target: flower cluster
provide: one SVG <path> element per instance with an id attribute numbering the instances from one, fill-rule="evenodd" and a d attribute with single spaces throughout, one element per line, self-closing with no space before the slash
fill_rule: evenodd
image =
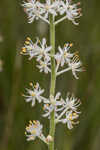
<path id="1" fill-rule="evenodd" d="M 58 48 L 59 52 L 55 55 L 56 63 L 57 63 L 56 68 L 56 72 L 57 76 L 61 74 L 70 70 L 72 70 L 72 73 L 77 80 L 78 78 L 76 74 L 76 72 L 80 72 L 85 70 L 82 68 L 82 64 L 80 60 L 79 61 L 79 57 L 77 53 L 70 53 L 70 47 L 72 47 L 72 42 L 71 44 L 67 43 L 64 45 L 64 48 L 62 48 L 59 46 Z M 67 68 L 65 68 L 65 69 L 58 72 L 58 70 L 60 66 L 62 67 L 65 65 L 63 64 L 67 64 Z"/>
<path id="2" fill-rule="evenodd" d="M 44 91 L 44 90 L 41 89 L 38 83 L 37 84 L 33 86 L 33 85 L 31 82 L 30 85 L 33 88 L 31 89 L 26 89 L 28 95 L 23 95 L 25 98 L 26 102 L 28 102 L 32 101 L 32 106 L 36 105 L 35 104 L 35 100 L 36 100 L 40 103 L 43 102 L 43 109 L 45 112 L 43 115 L 43 117 L 48 117 L 50 120 L 50 115 L 53 110 L 55 111 L 55 123 L 61 122 L 63 123 L 67 123 L 68 128 L 71 129 L 73 128 L 73 124 L 75 124 L 79 122 L 74 122 L 78 117 L 80 112 L 77 111 L 77 109 L 80 104 L 80 100 L 79 100 L 72 95 L 73 96 L 67 95 L 67 96 L 65 100 L 62 98 L 60 98 L 61 94 L 60 92 L 57 93 L 55 97 L 51 95 L 49 99 L 46 98 L 42 96 L 42 95 Z M 31 129 L 30 131 L 31 128 L 28 128 L 30 133 Z M 33 127 L 33 123 L 32 126 L 32 130 L 34 126 Z M 32 137 L 33 139 L 33 134 Z"/>
<path id="3" fill-rule="evenodd" d="M 55 123 L 61 122 L 65 124 L 66 123 L 69 129 L 72 129 L 74 124 L 76 124 L 79 122 L 75 120 L 79 117 L 80 112 L 77 111 L 77 109 L 80 105 L 81 104 L 80 101 L 81 100 L 79 100 L 72 95 L 73 96 L 70 96 L 68 95 L 65 100 L 62 98 L 60 98 L 59 102 L 58 100 L 61 94 L 59 93 L 57 93 L 57 94 L 53 100 L 53 104 L 52 102 L 47 103 L 49 104 L 44 104 L 44 108 L 45 114 L 44 113 L 43 117 L 48 117 L 50 120 L 50 115 L 53 110 L 55 110 Z"/>
<path id="4" fill-rule="evenodd" d="M 28 16 L 29 22 L 30 23 L 31 23 L 36 19 L 38 20 L 39 18 L 43 20 L 49 24 L 49 14 L 52 14 L 54 17 L 58 15 L 58 14 L 60 15 L 64 15 L 64 17 L 63 17 L 59 20 L 58 21 L 58 22 L 63 20 L 67 18 L 67 19 L 72 21 L 75 25 L 79 25 L 78 24 L 75 20 L 75 19 L 80 17 L 81 15 L 81 9 L 77 7 L 81 4 L 80 3 L 72 4 L 71 0 L 56 0 L 51 3 L 51 0 L 46 0 L 46 2 L 44 3 L 40 3 L 39 1 L 35 0 L 28 0 L 28 2 L 24 2 L 22 5 L 24 8 L 24 10 Z M 57 23 L 56 21 L 55 25 Z"/>
<path id="5" fill-rule="evenodd" d="M 47 46 L 47 43 L 45 38 L 44 38 L 40 41 L 38 37 L 35 42 L 33 42 L 28 36 L 22 48 L 22 49 L 20 53 L 23 55 L 28 55 L 30 60 L 34 58 L 36 58 L 37 63 L 38 61 L 37 67 L 39 68 L 40 72 L 49 73 L 51 72 L 52 75 L 51 80 L 51 88 L 55 89 L 55 84 L 56 77 L 67 71 L 71 70 L 73 75 L 77 80 L 79 78 L 78 77 L 76 73 L 79 72 L 84 71 L 82 64 L 77 53 L 71 53 L 70 50 L 73 44 L 71 43 L 66 43 L 63 48 L 60 46 L 58 46 L 58 50 L 56 54 L 55 55 L 54 48 L 55 47 L 53 43 L 55 39 L 53 34 L 53 36 L 51 36 L 51 40 L 52 46 Z M 33 107 L 34 105 L 35 107 L 36 101 L 43 104 L 43 110 L 44 112 L 42 116 L 52 120 L 55 125 L 59 123 L 67 124 L 68 129 L 72 129 L 74 124 L 78 124 L 77 118 L 79 117 L 80 111 L 78 111 L 78 107 L 81 105 L 80 100 L 74 97 L 74 95 L 68 94 L 67 95 L 65 99 L 62 98 L 60 92 L 58 92 L 55 96 L 51 94 L 48 99 L 43 96 L 44 90 L 45 89 L 41 89 L 39 83 L 34 84 L 30 82 L 30 88 L 26 88 L 26 94 L 23 94 L 24 97 L 26 102 L 31 102 Z M 24 1 L 22 5 L 28 17 L 29 21 L 29 23 L 32 23 L 36 18 L 36 20 L 41 19 L 52 26 L 53 27 L 62 21 L 66 19 L 70 20 L 73 24 L 78 25 L 77 21 L 75 20 L 81 16 L 81 10 L 79 7 L 80 3 L 73 4 L 71 0 L 45 0 L 45 2 L 41 3 L 40 1 L 36 0 L 26 0 L 28 1 Z M 39 121 L 29 121 L 29 126 L 26 127 L 26 131 L 25 133 L 28 141 L 37 139 L 35 138 L 37 137 L 41 139 L 41 140 L 47 144 L 48 144 L 53 141 L 54 141 L 54 137 L 51 136 L 52 134 L 45 137 L 42 132 L 42 130 L 43 126 L 41 125 Z M 55 28 L 52 30 L 54 28 L 50 28 L 50 34 L 54 32 Z M 56 20 L 56 19 L 57 14 L 58 15 L 62 16 L 60 19 Z M 51 93 L 55 93 L 54 89 Z M 49 16 L 51 16 L 50 21 L 49 20 Z M 54 128 L 51 132 L 53 133 Z M 63 69 L 61 68 L 64 67 Z M 53 128 L 52 126 L 51 129 Z"/>
<path id="6" fill-rule="evenodd" d="M 32 41 L 28 36 L 24 44 L 24 47 L 22 47 L 21 54 L 25 55 L 29 55 L 29 60 L 33 58 L 34 57 L 35 57 L 39 64 L 36 66 L 39 68 L 40 72 L 43 72 L 47 74 L 47 73 L 51 72 L 51 58 L 50 52 L 52 48 L 52 46 L 47 46 L 46 41 L 45 37 L 44 39 L 43 37 L 42 42 L 37 38 L 36 42 L 34 44 Z M 71 48 L 73 44 L 71 43 L 66 43 L 62 49 L 59 45 L 58 48 L 58 52 L 53 56 L 52 57 L 54 57 L 56 61 L 56 74 L 57 76 L 61 74 L 70 70 L 72 70 L 72 73 L 76 79 L 78 79 L 78 75 L 77 77 L 76 72 L 80 72 L 85 70 L 83 69 L 81 61 L 80 62 L 79 57 L 77 53 L 72 53 L 70 52 L 70 48 Z M 66 63 L 67 64 L 67 68 L 65 68 L 62 70 L 58 71 L 59 67 L 63 67 Z"/>
<path id="7" fill-rule="evenodd" d="M 25 55 L 29 55 L 29 60 L 33 58 L 34 57 L 35 57 L 39 64 L 39 65 L 36 66 L 40 69 L 40 72 L 44 71 L 46 73 L 51 72 L 50 68 L 49 68 L 51 64 L 50 59 L 51 61 L 50 55 L 49 53 L 52 47 L 51 46 L 47 46 L 46 41 L 45 37 L 44 39 L 43 37 L 42 42 L 37 38 L 36 42 L 34 44 L 32 41 L 28 36 L 24 44 L 24 47 L 22 47 L 21 54 Z"/>

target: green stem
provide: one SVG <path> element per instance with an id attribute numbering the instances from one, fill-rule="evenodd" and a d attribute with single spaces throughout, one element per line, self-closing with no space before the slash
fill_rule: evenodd
<path id="1" fill-rule="evenodd" d="M 51 82 L 50 95 L 54 96 L 55 94 L 55 90 L 56 80 L 55 65 L 55 60 L 53 56 L 54 56 L 55 52 L 55 30 L 54 19 L 52 15 L 50 15 L 50 43 L 52 47 L 51 54 Z M 54 142 L 55 128 L 55 113 L 53 110 L 51 114 L 50 125 L 50 130 L 49 135 L 51 135 L 53 139 L 53 140 L 49 145 L 49 150 L 54 150 Z"/>

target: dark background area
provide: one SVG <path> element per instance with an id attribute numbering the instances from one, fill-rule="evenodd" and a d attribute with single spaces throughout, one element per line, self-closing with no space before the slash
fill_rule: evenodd
<path id="1" fill-rule="evenodd" d="M 29 61 L 27 57 L 19 55 L 20 51 L 27 36 L 29 36 L 34 40 L 38 35 L 40 38 L 46 37 L 49 45 L 49 28 L 45 23 L 40 21 L 36 21 L 31 24 L 27 24 L 27 18 L 21 6 L 22 0 L 1 0 L 0 3 L 0 57 L 3 61 L 3 70 L 0 74 L 0 150 L 37 150 L 44 150 L 48 148 L 41 141 L 37 139 L 31 142 L 27 142 L 24 134 L 25 130 L 25 126 L 27 125 L 29 120 L 40 120 L 43 125 L 44 123 L 44 132 L 46 136 L 48 134 L 49 126 L 49 121 L 41 117 L 40 112 L 42 115 L 42 110 L 41 106 L 37 104 L 33 109 L 30 103 L 25 103 L 25 101 L 21 94 L 31 81 L 35 82 L 39 82 L 41 86 L 45 89 L 45 95 L 48 96 L 49 94 L 50 79 L 50 75 L 46 75 L 42 73 L 39 73 L 39 71 L 36 67 L 36 63 L 34 59 Z M 64 97 L 68 91 L 74 94 L 81 99 L 82 104 L 80 109 L 82 113 L 81 112 L 80 119 L 80 124 L 76 126 L 73 130 L 69 131 L 65 125 L 59 124 L 56 129 L 56 141 L 55 141 L 57 150 L 100 150 L 100 0 L 81 0 L 81 4 L 83 16 L 80 19 L 80 25 L 78 26 L 73 25 L 70 21 L 66 20 L 58 25 L 57 24 L 56 31 L 56 46 L 60 45 L 63 46 L 65 42 L 71 42 L 74 44 L 72 48 L 73 52 L 78 50 L 81 59 L 86 69 L 86 72 L 80 73 L 79 76 L 79 80 L 74 79 L 71 72 L 66 73 L 57 78 L 57 82 L 56 91 L 62 92 L 62 96 Z"/>

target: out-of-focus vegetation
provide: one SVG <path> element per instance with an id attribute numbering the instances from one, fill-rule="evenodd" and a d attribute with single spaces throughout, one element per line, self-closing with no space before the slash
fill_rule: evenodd
<path id="1" fill-rule="evenodd" d="M 29 120 L 38 119 L 44 124 L 44 131 L 46 135 L 48 133 L 49 125 L 49 121 L 45 119 L 40 116 L 42 109 L 40 105 L 36 105 L 33 109 L 30 104 L 25 103 L 24 99 L 21 95 L 24 91 L 25 87 L 27 87 L 30 81 L 36 82 L 37 81 L 42 85 L 40 86 L 46 89 L 45 95 L 48 96 L 49 92 L 50 76 L 39 72 L 39 71 L 35 66 L 36 63 L 34 59 L 30 61 L 25 57 L 19 54 L 21 48 L 24 42 L 26 37 L 29 36 L 34 40 L 38 35 L 40 38 L 45 37 L 49 40 L 49 30 L 47 25 L 43 22 L 39 21 L 35 21 L 34 23 L 30 24 L 27 23 L 27 19 L 20 5 L 23 2 L 19 0 L 1 0 L 0 3 L 0 58 L 3 62 L 3 70 L 0 74 L 0 150 L 19 150 L 17 149 L 26 150 L 46 150 L 47 148 L 42 142 L 37 139 L 33 142 L 27 142 L 24 135 L 25 127 L 28 123 Z M 74 44 L 73 51 L 79 50 L 80 59 L 81 59 L 87 71 L 79 74 L 79 80 L 74 79 L 71 72 L 66 73 L 60 76 L 57 80 L 57 91 L 62 92 L 62 95 L 65 96 L 67 91 L 71 92 L 81 99 L 82 103 L 80 110 L 82 111 L 80 118 L 80 124 L 73 129 L 72 131 L 68 131 L 67 127 L 60 124 L 57 126 L 56 135 L 56 144 L 57 150 L 100 150 L 100 85 L 100 18 L 100 0 L 81 0 L 82 6 L 81 4 L 83 15 L 80 19 L 80 25 L 78 26 L 73 25 L 70 21 L 65 20 L 64 22 L 59 24 L 56 29 L 56 46 L 59 45 L 63 46 L 64 42 L 70 41 Z"/>

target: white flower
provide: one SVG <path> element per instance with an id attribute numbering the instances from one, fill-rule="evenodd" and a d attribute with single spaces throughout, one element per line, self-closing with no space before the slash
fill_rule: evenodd
<path id="1" fill-rule="evenodd" d="M 46 4 L 45 2 L 44 4 L 40 3 L 41 10 L 42 8 L 44 13 L 44 18 L 47 19 L 48 19 L 49 14 L 53 14 L 51 15 L 56 16 L 57 15 L 56 11 L 57 5 L 58 3 L 56 1 L 52 3 L 51 4 L 51 0 L 46 0 Z"/>
<path id="2" fill-rule="evenodd" d="M 39 121 L 34 121 L 36 120 L 32 121 L 29 121 L 29 126 L 26 127 L 26 131 L 25 134 L 27 138 L 27 141 L 34 140 L 35 140 L 36 136 L 37 137 L 44 141 L 46 140 L 43 134 L 42 135 L 42 130 L 43 126 L 41 125 Z"/>
<path id="3" fill-rule="evenodd" d="M 77 109 L 80 105 L 81 104 L 79 99 L 75 98 L 72 94 L 72 96 L 68 95 L 66 98 L 66 99 L 63 104 L 63 107 L 66 108 L 68 109 L 66 110 L 71 110 L 77 113 L 81 113 L 77 111 Z"/>
<path id="4" fill-rule="evenodd" d="M 35 104 L 36 98 L 37 100 L 40 104 L 43 99 L 44 98 L 40 95 L 42 95 L 44 91 L 44 89 L 41 89 L 38 83 L 37 84 L 33 86 L 33 85 L 31 82 L 30 85 L 32 89 L 27 89 L 26 87 L 27 94 L 29 95 L 24 95 L 23 93 L 23 95 L 25 98 L 26 102 L 28 102 L 32 101 L 32 106 L 36 105 Z"/>
<path id="5" fill-rule="evenodd" d="M 74 54 L 71 54 L 69 51 L 70 47 L 72 47 L 72 44 L 67 43 L 66 45 L 65 43 L 63 50 L 59 45 L 58 49 L 59 51 L 60 52 L 55 55 L 55 60 L 56 58 L 57 63 L 61 64 L 62 67 L 65 63 L 68 63 L 71 58 L 72 58 Z"/>
<path id="6" fill-rule="evenodd" d="M 50 120 L 50 115 L 53 110 L 54 110 L 54 106 L 51 104 L 52 105 L 48 104 L 44 104 L 43 110 L 45 111 L 45 114 L 43 114 L 43 117 L 48 117 Z"/>
<path id="7" fill-rule="evenodd" d="M 52 71 L 51 70 L 49 67 L 51 65 L 50 61 L 44 59 L 44 61 L 40 60 L 39 63 L 41 64 L 36 66 L 40 69 L 40 72 L 43 72 L 47 74 L 47 73 Z"/>
<path id="8" fill-rule="evenodd" d="M 73 111 L 67 111 L 65 115 L 67 117 L 65 118 L 60 120 L 59 122 L 61 122 L 65 124 L 66 122 L 67 124 L 68 129 L 72 129 L 74 124 L 78 124 L 80 122 L 76 121 L 75 123 L 74 119 L 75 120 L 80 116 L 76 113 L 71 112 Z"/>
<path id="9" fill-rule="evenodd" d="M 80 101 L 81 100 L 79 100 L 72 95 L 73 96 L 69 96 L 69 94 L 66 98 L 65 102 L 63 98 L 62 101 L 62 105 L 60 105 L 60 107 L 55 109 L 57 110 L 56 113 L 55 121 L 56 123 L 60 122 L 65 123 L 63 124 L 67 123 L 68 128 L 71 129 L 73 128 L 73 124 L 77 124 L 78 122 L 79 121 L 75 122 L 73 121 L 76 120 L 79 116 L 80 112 L 78 111 L 77 110 L 77 109 L 80 105 L 81 104 Z"/>
<path id="10" fill-rule="evenodd" d="M 41 8 L 38 6 L 40 6 L 38 1 L 34 0 L 28 0 L 28 2 L 24 2 L 22 5 L 24 8 L 24 10 L 28 16 L 29 22 L 30 23 L 31 23 L 35 20 L 33 19 L 39 19 L 39 17 L 42 13 L 43 15 L 43 12 Z"/>
<path id="11" fill-rule="evenodd" d="M 60 101 L 59 98 L 61 94 L 62 93 L 58 92 L 55 97 L 55 99 L 51 94 L 49 102 L 45 104 L 44 105 L 43 109 L 45 112 L 45 114 L 43 114 L 43 117 L 48 117 L 50 120 L 50 115 L 53 110 L 55 111 L 55 117 L 57 118 L 58 115 L 57 112 L 62 110 L 62 108 L 58 108 L 63 105 L 63 101 L 61 97 Z"/>
<path id="12" fill-rule="evenodd" d="M 50 57 L 49 54 L 50 56 L 49 51 L 51 50 L 52 46 L 47 46 L 46 41 L 47 40 L 45 38 L 43 38 L 41 43 L 40 41 L 37 37 L 37 39 L 36 43 L 33 43 L 31 39 L 28 37 L 27 38 L 25 42 L 24 47 L 22 47 L 21 54 L 25 55 L 29 55 L 29 60 L 33 58 L 34 57 L 36 57 L 38 62 L 39 61 L 42 59 L 42 58 L 48 61 L 50 61 Z"/>
<path id="13" fill-rule="evenodd" d="M 34 121 L 32 122 L 31 120 L 29 126 L 26 127 L 26 133 L 25 133 L 27 137 L 27 139 L 28 141 L 33 140 L 35 140 L 35 138 L 40 136 L 42 133 L 42 128 L 43 128 L 39 121 Z"/>
<path id="14" fill-rule="evenodd" d="M 36 42 L 37 43 L 33 43 L 31 39 L 28 37 L 27 38 L 24 44 L 24 47 L 22 47 L 21 54 L 25 55 L 29 55 L 29 60 L 38 55 L 40 50 L 40 47 L 38 45 L 38 38 Z"/>
<path id="15" fill-rule="evenodd" d="M 71 70 L 72 70 L 72 73 L 77 80 L 78 78 L 78 77 L 76 73 L 77 72 L 81 72 L 86 70 L 82 67 L 82 64 L 80 60 L 79 59 L 79 55 L 78 57 L 77 53 L 70 54 L 70 53 L 67 54 L 67 52 L 65 49 L 65 57 L 62 55 L 58 54 L 55 55 L 55 58 L 57 62 L 56 71 L 56 76 L 63 74 L 63 73 L 68 71 Z M 66 60 L 68 67 L 58 72 L 57 73 L 59 66 L 59 64 L 62 63 L 61 65 L 63 66 Z M 63 55 L 63 53 L 62 52 L 64 51 L 61 51 L 61 48 L 60 50 Z M 69 56 L 69 58 L 67 58 L 67 56 L 68 54 Z M 64 57 L 61 57 L 62 56 Z"/>
<path id="16" fill-rule="evenodd" d="M 78 79 L 78 75 L 77 77 L 76 72 L 81 72 L 85 70 L 82 68 L 82 64 L 80 60 L 79 61 L 79 56 L 77 55 L 75 55 L 72 60 L 68 63 L 69 68 L 71 68 L 72 72 L 72 73 L 76 79 Z"/>
<path id="17" fill-rule="evenodd" d="M 46 40 L 47 39 L 43 38 L 41 43 L 39 40 L 40 46 L 40 47 L 37 58 L 37 61 L 39 61 L 43 58 L 47 60 L 48 62 L 50 59 L 50 57 L 48 52 L 51 50 L 52 46 L 47 46 L 46 41 Z"/>
<path id="18" fill-rule="evenodd" d="M 76 7 L 81 4 L 79 3 L 75 4 L 71 4 L 71 0 L 66 0 L 66 2 L 62 1 L 59 3 L 61 3 L 60 7 L 58 11 L 59 11 L 60 15 L 62 15 L 66 13 L 66 17 L 70 20 L 76 25 L 78 25 L 77 21 L 76 23 L 75 20 L 75 19 L 80 17 L 81 15 L 80 10 L 81 12 L 81 9 Z"/>

